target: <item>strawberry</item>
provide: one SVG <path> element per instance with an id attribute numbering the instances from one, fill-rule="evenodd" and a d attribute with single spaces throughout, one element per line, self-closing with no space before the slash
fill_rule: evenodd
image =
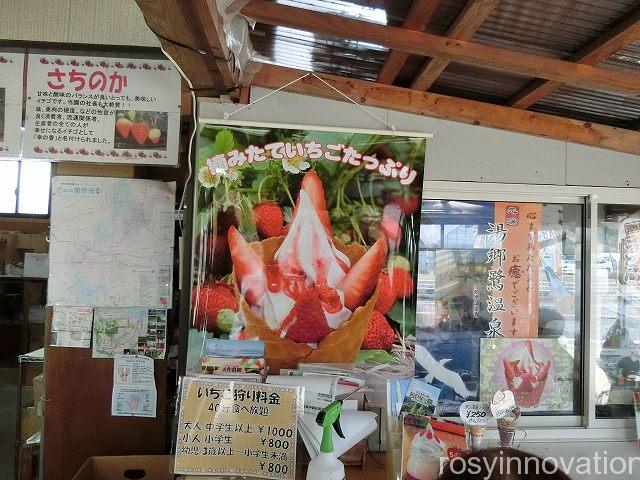
<path id="1" fill-rule="evenodd" d="M 131 130 L 132 124 L 130 120 L 124 117 L 122 117 L 117 120 L 115 125 L 116 129 L 120 135 L 121 137 L 126 138 L 129 136 Z"/>
<path id="2" fill-rule="evenodd" d="M 393 268 L 391 272 L 392 281 L 393 287 L 398 298 L 405 298 L 413 294 L 414 286 L 413 280 L 412 276 L 410 272 L 401 268 Z"/>
<path id="3" fill-rule="evenodd" d="M 393 306 L 397 298 L 396 292 L 391 279 L 387 274 L 380 274 L 379 281 L 380 286 L 377 300 L 374 308 L 381 314 L 386 314 Z"/>
<path id="4" fill-rule="evenodd" d="M 197 235 L 195 248 L 199 256 L 201 251 L 205 256 L 202 260 L 208 272 L 219 272 L 226 271 L 229 266 L 230 261 L 228 241 L 226 235 L 216 235 L 215 232 L 211 231 L 202 235 Z"/>
<path id="5" fill-rule="evenodd" d="M 214 283 L 202 285 L 200 288 L 193 291 L 193 302 L 195 309 L 195 316 L 193 322 L 193 327 L 199 330 L 215 331 L 217 323 L 217 317 L 220 311 L 224 309 L 228 309 L 235 312 L 238 311 L 238 303 L 233 289 L 229 284 L 222 282 L 214 282 Z"/>
<path id="6" fill-rule="evenodd" d="M 280 331 L 281 335 L 297 343 L 319 343 L 331 330 L 327 322 L 320 297 L 313 286 L 309 286 L 302 291 L 290 313 L 283 322 Z"/>
<path id="7" fill-rule="evenodd" d="M 217 216 L 214 223 L 212 220 L 211 224 L 211 228 L 216 228 L 218 234 L 226 234 L 231 226 L 238 227 L 238 219 L 241 213 L 232 208 L 228 210 L 222 210 L 218 211 Z"/>
<path id="8" fill-rule="evenodd" d="M 155 128 L 149 131 L 148 136 L 149 140 L 154 144 L 158 143 L 161 137 L 161 132 L 159 129 Z"/>
<path id="9" fill-rule="evenodd" d="M 131 128 L 131 132 L 133 136 L 139 145 L 143 145 L 147 140 L 150 129 L 147 122 L 138 122 L 134 124 Z"/>
<path id="10" fill-rule="evenodd" d="M 339 283 L 336 288 L 345 293 L 344 298 L 344 306 L 348 309 L 352 311 L 361 305 L 365 303 L 374 290 L 387 256 L 387 243 L 385 238 L 380 238 L 375 243 L 352 267 Z"/>
<path id="11" fill-rule="evenodd" d="M 390 350 L 396 341 L 396 335 L 384 316 L 384 315 L 379 312 L 374 310 L 372 316 L 369 320 L 361 348 L 367 350 Z"/>
<path id="12" fill-rule="evenodd" d="M 266 201 L 257 204 L 253 208 L 253 215 L 257 231 L 262 238 L 268 238 L 281 235 L 284 219 L 282 209 L 274 202 L 270 201 Z"/>
<path id="13" fill-rule="evenodd" d="M 387 204 L 383 210 L 383 216 L 380 224 L 379 229 L 388 239 L 390 249 L 394 250 L 400 242 L 402 237 L 402 229 L 400 224 L 403 214 L 398 205 L 394 204 Z"/>
<path id="14" fill-rule="evenodd" d="M 266 291 L 266 282 L 265 265 L 261 257 L 255 252 L 236 228 L 237 227 L 231 226 L 228 231 L 227 236 L 234 268 L 235 277 L 248 303 L 253 306 L 259 304 Z"/>
<path id="15" fill-rule="evenodd" d="M 310 171 L 305 174 L 301 184 L 300 189 L 306 192 L 327 234 L 330 238 L 333 236 L 331 223 L 327 209 L 323 185 L 318 175 L 315 171 Z M 294 211 L 292 215 L 292 222 L 296 215 L 300 198 L 298 197 Z"/>
<path id="16" fill-rule="evenodd" d="M 411 215 L 417 210 L 420 205 L 420 199 L 415 196 L 411 196 L 407 198 L 402 197 L 395 199 L 393 203 L 399 206 L 400 210 L 406 215 Z"/>

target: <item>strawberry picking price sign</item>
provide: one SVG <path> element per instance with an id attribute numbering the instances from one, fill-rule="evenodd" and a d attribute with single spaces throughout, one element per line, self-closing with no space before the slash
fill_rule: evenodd
<path id="1" fill-rule="evenodd" d="M 165 165 L 176 165 L 178 161 L 180 108 L 181 91 L 179 74 L 170 62 L 161 60 L 31 54 L 28 61 L 26 115 L 23 154 L 27 157 L 71 161 Z"/>
<path id="2" fill-rule="evenodd" d="M 20 129 L 22 121 L 23 77 L 24 58 L 24 54 L 20 53 L 0 52 L 0 157 L 15 157 L 19 155 L 20 150 L 21 134 Z"/>
<path id="3" fill-rule="evenodd" d="M 305 362 L 353 363 L 360 349 L 390 351 L 402 336 L 415 333 L 415 295 L 416 257 L 425 152 L 428 134 L 335 130 L 317 127 L 296 127 L 235 122 L 216 123 L 204 121 L 198 134 L 196 168 L 192 310 L 189 358 L 193 359 L 188 371 L 198 371 L 205 338 L 212 335 L 243 339 L 262 339 L 265 343 L 265 359 L 272 373 Z"/>

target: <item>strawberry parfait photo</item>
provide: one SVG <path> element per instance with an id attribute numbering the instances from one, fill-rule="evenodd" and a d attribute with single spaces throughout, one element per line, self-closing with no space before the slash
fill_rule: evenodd
<path id="1" fill-rule="evenodd" d="M 294 368 L 300 363 L 353 363 L 361 350 L 388 352 L 401 343 L 401 336 L 413 333 L 415 326 L 414 276 L 417 233 L 412 226 L 418 225 L 424 155 L 424 140 L 391 135 L 353 134 L 279 128 L 205 125 L 198 135 L 193 254 L 192 327 L 189 339 L 189 358 L 196 362 L 208 337 L 264 341 L 264 356 L 271 374 L 283 368 Z"/>

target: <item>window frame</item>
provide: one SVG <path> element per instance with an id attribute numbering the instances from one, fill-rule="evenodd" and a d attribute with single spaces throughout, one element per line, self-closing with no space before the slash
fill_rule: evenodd
<path id="1" fill-rule="evenodd" d="M 597 212 L 599 203 L 610 203 L 640 205 L 640 189 L 633 188 L 519 184 L 515 183 L 492 183 L 433 181 L 426 180 L 423 187 L 423 199 L 431 200 L 506 201 L 575 204 L 583 205 L 584 238 L 582 244 L 582 312 L 581 326 L 582 336 L 581 415 L 554 416 L 548 415 L 521 417 L 521 425 L 526 431 L 528 441 L 552 441 L 578 439 L 582 441 L 633 440 L 637 438 L 634 418 L 618 419 L 596 419 L 595 414 L 595 373 L 596 317 L 597 308 L 594 282 L 591 281 L 591 273 L 595 271 L 597 259 Z M 496 426 L 494 420 L 489 425 Z"/>
<path id="2" fill-rule="evenodd" d="M 15 207 L 14 212 L 0 212 L 0 216 L 7 218 L 41 218 L 45 219 L 50 217 L 51 209 L 51 181 L 54 174 L 54 162 L 49 160 L 39 159 L 23 159 L 21 156 L 16 158 L 0 158 L 0 161 L 13 161 L 17 162 L 18 166 L 15 188 L 14 190 L 16 199 L 15 200 Z M 50 164 L 51 168 L 49 178 L 49 198 L 47 206 L 47 213 L 43 214 L 39 213 L 19 213 L 20 203 L 20 183 L 22 172 L 22 166 L 25 161 L 40 162 L 45 162 Z"/>

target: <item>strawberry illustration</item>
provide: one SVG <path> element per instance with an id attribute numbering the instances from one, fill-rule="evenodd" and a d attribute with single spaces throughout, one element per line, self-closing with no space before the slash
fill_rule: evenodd
<path id="1" fill-rule="evenodd" d="M 393 288 L 398 298 L 405 298 L 412 295 L 414 288 L 414 284 L 412 276 L 410 272 L 404 269 L 400 268 L 393 268 L 391 273 Z"/>
<path id="2" fill-rule="evenodd" d="M 132 157 L 132 155 L 129 151 L 125 151 L 122 153 L 122 157 L 128 158 Z"/>
<path id="3" fill-rule="evenodd" d="M 84 65 L 88 67 L 92 67 L 94 66 L 93 62 L 89 61 L 91 60 L 86 60 L 84 63 Z"/>
<path id="4" fill-rule="evenodd" d="M 149 131 L 148 136 L 149 140 L 154 144 L 158 143 L 161 137 L 161 132 L 158 128 L 154 128 Z"/>
<path id="5" fill-rule="evenodd" d="M 373 314 L 368 323 L 364 339 L 361 347 L 366 350 L 390 350 L 393 346 L 396 340 L 396 335 L 385 317 L 379 312 L 374 310 Z"/>
<path id="6" fill-rule="evenodd" d="M 234 312 L 238 311 L 238 303 L 233 289 L 229 284 L 222 282 L 214 282 L 214 283 L 202 285 L 199 289 L 195 289 L 193 293 L 193 303 L 196 313 L 194 320 L 194 327 L 200 330 L 214 331 L 216 326 L 216 320 L 219 312 L 223 309 L 228 309 Z"/>
<path id="7" fill-rule="evenodd" d="M 64 153 L 69 155 L 73 154 L 73 150 L 71 148 L 67 147 L 64 149 Z"/>
<path id="8" fill-rule="evenodd" d="M 129 135 L 132 127 L 132 123 L 127 117 L 122 117 L 117 120 L 115 125 L 118 132 L 122 138 L 127 138 Z"/>
<path id="9" fill-rule="evenodd" d="M 40 63 L 43 64 L 49 64 L 49 62 L 45 57 L 41 57 L 40 59 Z"/>
<path id="10" fill-rule="evenodd" d="M 149 70 L 151 69 L 151 67 L 148 63 L 144 63 L 142 66 L 144 69 Z"/>
<path id="11" fill-rule="evenodd" d="M 158 152 L 154 152 L 153 155 L 153 157 L 158 158 L 163 158 L 163 156 Z M 166 156 L 165 157 L 166 159 Z"/>
<path id="12" fill-rule="evenodd" d="M 156 68 L 161 71 L 167 70 L 166 69 L 166 67 L 162 64 L 158 64 Z"/>
<path id="13" fill-rule="evenodd" d="M 138 151 L 138 157 L 142 158 L 146 158 L 147 156 L 144 152 L 140 151 L 139 153 Z"/>
<path id="14" fill-rule="evenodd" d="M 394 200 L 394 203 L 399 206 L 400 210 L 406 215 L 411 215 L 417 210 L 420 205 L 420 199 L 416 196 L 411 196 L 406 198 L 405 197 L 401 197 Z"/>
<path id="15" fill-rule="evenodd" d="M 331 330 L 327 322 L 320 297 L 314 286 L 307 286 L 298 297 L 293 308 L 285 320 L 284 320 L 280 329 L 280 334 L 285 337 L 299 343 L 317 343 L 328 334 Z"/>
<path id="16" fill-rule="evenodd" d="M 316 172 L 312 171 L 306 173 L 301 184 L 301 190 L 304 190 L 308 196 L 329 238 L 333 236 L 331 223 L 327 209 L 324 194 L 324 189 L 321 181 Z M 299 209 L 300 197 L 298 197 L 292 218 L 292 224 Z"/>
<path id="17" fill-rule="evenodd" d="M 261 300 L 265 293 L 266 288 L 265 281 L 265 266 L 262 259 L 249 245 L 236 227 L 232 226 L 228 232 L 228 242 L 234 267 L 236 280 L 240 288 L 250 305 L 257 305 Z"/>
<path id="18" fill-rule="evenodd" d="M 102 150 L 99 150 L 99 149 L 94 152 L 96 154 L 94 155 L 100 156 L 104 156 L 104 152 L 100 151 Z"/>
<path id="19" fill-rule="evenodd" d="M 281 234 L 284 220 L 282 210 L 279 205 L 272 201 L 265 201 L 254 206 L 253 213 L 255 223 L 258 232 L 262 238 L 267 238 L 277 236 Z"/>
<path id="20" fill-rule="evenodd" d="M 373 292 L 377 282 L 378 276 L 384 265 L 388 251 L 386 239 L 382 237 L 375 242 L 375 243 L 349 271 L 336 287 L 344 293 L 344 306 L 350 310 L 353 310 L 362 304 Z"/>
<path id="21" fill-rule="evenodd" d="M 402 237 L 402 230 L 400 224 L 403 214 L 400 208 L 397 204 L 387 204 L 383 210 L 383 216 L 379 228 L 380 232 L 386 236 L 388 240 L 390 249 L 394 250 L 400 242 Z"/>
<path id="22" fill-rule="evenodd" d="M 388 274 L 381 274 L 379 280 L 379 291 L 377 300 L 374 308 L 382 314 L 386 314 L 392 308 L 396 301 L 397 295 L 391 279 Z"/>
<path id="23" fill-rule="evenodd" d="M 218 234 L 226 234 L 230 227 L 233 226 L 238 227 L 238 219 L 241 213 L 235 209 L 231 208 L 227 210 L 220 210 L 217 215 L 215 225 L 212 221 L 211 229 L 215 228 Z"/>
<path id="24" fill-rule="evenodd" d="M 150 129 L 146 121 L 141 122 L 134 123 L 131 128 L 131 132 L 133 136 L 139 145 L 143 145 L 147 140 Z"/>
<path id="25" fill-rule="evenodd" d="M 113 65 L 117 68 L 123 68 L 124 66 L 121 62 L 117 62 Z"/>
<path id="26" fill-rule="evenodd" d="M 43 153 L 43 151 L 41 147 L 37 146 L 35 147 L 34 148 L 34 152 L 37 153 Z"/>
<path id="27" fill-rule="evenodd" d="M 7 59 L 5 57 L 1 56 L 0 57 L 0 63 L 7 63 Z"/>
<path id="28" fill-rule="evenodd" d="M 109 64 L 105 61 L 103 60 L 98 64 L 104 68 L 108 68 L 109 66 Z"/>
<path id="29" fill-rule="evenodd" d="M 61 59 L 57 58 L 59 59 L 56 59 L 54 63 L 58 65 L 63 65 L 64 63 Z"/>
<path id="30" fill-rule="evenodd" d="M 71 64 L 69 65 L 75 66 L 79 66 L 79 63 L 76 59 L 72 59 L 69 63 Z"/>
<path id="31" fill-rule="evenodd" d="M 111 150 L 109 154 L 113 157 L 118 157 L 119 155 L 117 151 L 113 150 Z"/>
<path id="32" fill-rule="evenodd" d="M 135 64 L 131 62 L 127 64 L 127 68 L 131 69 L 135 69 L 137 68 Z"/>
<path id="33" fill-rule="evenodd" d="M 49 153 L 56 154 L 58 153 L 58 150 L 54 147 L 53 146 L 48 149 Z"/>

